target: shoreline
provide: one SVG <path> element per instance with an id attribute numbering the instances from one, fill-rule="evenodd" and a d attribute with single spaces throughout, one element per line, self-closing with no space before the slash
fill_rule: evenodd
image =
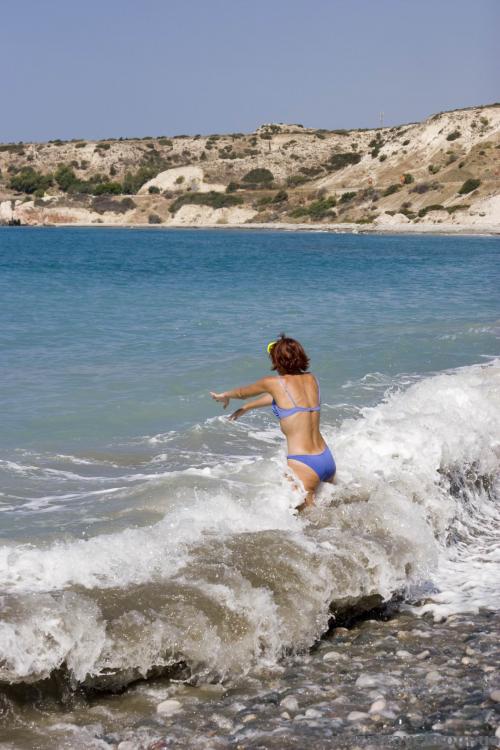
<path id="1" fill-rule="evenodd" d="M 204 230 L 208 229 L 291 232 L 342 234 L 410 235 L 429 234 L 447 236 L 500 236 L 500 226 L 454 225 L 449 224 L 438 227 L 433 224 L 425 224 L 418 226 L 399 224 L 391 226 L 359 225 L 354 223 L 336 224 L 324 224 L 286 223 L 282 222 L 270 223 L 257 223 L 253 222 L 243 223 L 172 224 L 114 223 L 66 223 L 58 222 L 54 223 L 15 225 L 15 228 L 82 228 L 87 229 L 91 228 L 146 229 L 162 230 L 171 229 Z M 0 224 L 0 229 L 14 227 L 8 224 Z"/>

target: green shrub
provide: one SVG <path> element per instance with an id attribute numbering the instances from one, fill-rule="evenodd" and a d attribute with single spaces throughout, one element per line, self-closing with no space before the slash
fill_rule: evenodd
<path id="1" fill-rule="evenodd" d="M 336 206 L 336 201 L 335 197 L 326 198 L 317 200 L 310 204 L 309 209 L 309 216 L 313 219 L 322 219 L 332 214 L 331 209 Z"/>
<path id="2" fill-rule="evenodd" d="M 320 220 L 327 217 L 333 218 L 337 217 L 335 213 L 332 209 L 336 204 L 336 197 L 330 197 L 317 200 L 313 202 L 308 206 L 300 206 L 291 210 L 289 215 L 294 218 L 308 217 L 316 220 Z"/>
<path id="3" fill-rule="evenodd" d="M 409 173 L 405 173 L 403 177 L 404 177 L 404 184 L 410 184 L 414 182 L 414 180 L 413 175 Z"/>
<path id="4" fill-rule="evenodd" d="M 350 201 L 356 196 L 356 192 L 346 192 L 341 195 L 340 200 L 339 202 L 342 204 L 346 203 Z"/>
<path id="5" fill-rule="evenodd" d="M 333 154 L 330 158 L 329 163 L 330 168 L 335 171 L 339 170 L 351 165 L 357 164 L 361 159 L 361 155 L 355 152 L 346 152 L 342 153 Z"/>
<path id="6" fill-rule="evenodd" d="M 45 190 L 53 184 L 53 179 L 52 175 L 45 175 L 36 171 L 31 167 L 24 167 L 12 176 L 9 183 L 9 187 L 14 190 L 28 194 L 32 194 L 40 189 Z"/>
<path id="7" fill-rule="evenodd" d="M 54 176 L 57 183 L 59 187 L 62 191 L 67 192 L 78 180 L 73 170 L 69 165 L 61 164 L 57 169 Z"/>
<path id="8" fill-rule="evenodd" d="M 298 186 L 307 182 L 307 177 L 301 174 L 302 175 L 296 174 L 298 175 L 292 175 L 288 177 L 286 181 L 288 186 L 293 187 Z"/>
<path id="9" fill-rule="evenodd" d="M 160 189 L 157 186 L 153 185 L 148 188 L 149 195 L 150 194 L 158 194 L 160 193 Z"/>
<path id="10" fill-rule="evenodd" d="M 216 209 L 221 208 L 239 205 L 243 203 L 243 199 L 239 196 L 225 193 L 212 191 L 205 193 L 186 193 L 180 196 L 170 205 L 169 210 L 174 215 L 182 206 L 187 204 L 206 205 Z"/>
<path id="11" fill-rule="evenodd" d="M 428 166 L 428 171 L 432 174 L 436 174 L 438 171 L 439 173 L 439 166 L 432 164 Z"/>
<path id="12" fill-rule="evenodd" d="M 382 162 L 383 162 L 387 159 L 387 155 L 383 154 L 379 157 L 379 161 Z"/>
<path id="13" fill-rule="evenodd" d="M 135 203 L 131 198 L 127 197 L 120 200 L 117 200 L 107 195 L 101 195 L 103 196 L 94 197 L 90 205 L 92 210 L 98 213 L 111 212 L 122 214 L 136 207 Z"/>
<path id="14" fill-rule="evenodd" d="M 124 194 L 136 194 L 142 185 L 157 175 L 159 171 L 155 166 L 142 166 L 134 173 L 127 172 L 124 177 L 122 190 Z"/>
<path id="15" fill-rule="evenodd" d="M 462 210 L 466 210 L 470 208 L 470 204 L 458 204 L 450 206 L 449 206 L 445 209 L 449 214 L 453 214 L 457 211 Z"/>
<path id="16" fill-rule="evenodd" d="M 457 194 L 466 194 L 471 192 L 478 188 L 481 183 L 481 179 L 469 178 L 463 184 L 459 190 Z"/>
<path id="17" fill-rule="evenodd" d="M 282 190 L 279 190 L 275 195 L 271 201 L 275 204 L 287 201 L 288 199 L 288 195 L 286 191 Z"/>
<path id="18" fill-rule="evenodd" d="M 446 140 L 451 141 L 453 141 L 461 137 L 461 132 L 458 130 L 454 130 L 454 131 L 448 134 L 446 138 Z"/>
<path id="19" fill-rule="evenodd" d="M 267 206 L 271 204 L 272 202 L 272 196 L 263 196 L 256 201 L 256 205 L 259 209 Z"/>
<path id="20" fill-rule="evenodd" d="M 24 148 L 23 144 L 2 144 L 0 147 L 0 152 L 5 152 L 12 153 L 20 155 L 24 155 Z"/>
<path id="21" fill-rule="evenodd" d="M 122 184 L 118 182 L 109 181 L 107 182 L 103 182 L 98 184 L 93 188 L 92 193 L 97 196 L 106 194 L 111 195 L 117 195 L 122 193 Z"/>
<path id="22" fill-rule="evenodd" d="M 421 208 L 418 212 L 418 216 L 421 218 L 425 216 L 428 212 L 432 211 L 441 210 L 445 210 L 443 206 L 440 204 L 431 204 L 431 205 Z"/>
<path id="23" fill-rule="evenodd" d="M 243 176 L 242 181 L 246 183 L 253 184 L 269 184 L 274 181 L 274 177 L 273 173 L 269 170 L 264 168 L 257 168 L 253 169 Z"/>
<path id="24" fill-rule="evenodd" d="M 82 141 L 75 144 L 75 148 L 82 148 L 86 146 L 88 144 L 84 141 Z"/>
<path id="25" fill-rule="evenodd" d="M 402 143 L 403 146 L 406 146 L 410 144 L 410 139 L 405 139 Z"/>
<path id="26" fill-rule="evenodd" d="M 237 191 L 239 187 L 238 183 L 232 181 L 227 185 L 226 189 L 226 193 L 233 193 Z"/>
<path id="27" fill-rule="evenodd" d="M 158 214 L 154 213 L 148 215 L 148 223 L 151 224 L 161 224 L 162 220 Z"/>
<path id="28" fill-rule="evenodd" d="M 323 172 L 323 167 L 319 166 L 315 166 L 311 167 L 301 167 L 299 171 L 309 177 L 313 177 Z"/>
<path id="29" fill-rule="evenodd" d="M 400 190 L 401 185 L 394 183 L 396 184 L 392 184 L 385 189 L 382 195 L 384 196 L 388 196 Z"/>

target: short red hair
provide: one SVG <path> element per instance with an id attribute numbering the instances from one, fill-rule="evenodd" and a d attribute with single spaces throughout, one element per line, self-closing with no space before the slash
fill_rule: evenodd
<path id="1" fill-rule="evenodd" d="M 297 340 L 287 337 L 283 332 L 271 348 L 269 353 L 272 363 L 272 370 L 276 370 L 280 375 L 289 374 L 300 374 L 306 372 L 309 366 L 309 358 L 301 344 Z"/>

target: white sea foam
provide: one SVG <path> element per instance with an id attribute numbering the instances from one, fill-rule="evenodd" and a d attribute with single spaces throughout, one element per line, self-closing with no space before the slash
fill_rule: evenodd
<path id="1" fill-rule="evenodd" d="M 80 540 L 55 542 L 48 546 L 4 545 L 0 550 L 0 585 L 4 608 L 0 678 L 12 680 L 41 678 L 65 663 L 76 680 L 124 682 L 157 666 L 185 660 L 195 672 L 224 674 L 247 668 L 255 659 L 274 660 L 283 648 L 310 646 L 327 626 L 331 601 L 337 609 L 368 600 L 376 594 L 381 600 L 430 578 L 437 590 L 423 606 L 439 615 L 498 603 L 499 539 L 497 480 L 500 457 L 500 362 L 469 367 L 422 380 L 372 408 L 362 409 L 359 418 L 345 420 L 337 431 L 326 423 L 323 431 L 334 452 L 338 467 L 338 485 L 323 485 L 315 511 L 300 519 L 290 511 L 297 497 L 286 480 L 277 481 L 277 471 L 285 466 L 281 449 L 268 459 L 246 458 L 194 469 L 154 477 L 157 489 L 165 485 L 165 516 L 156 524 Z M 93 637 L 82 638 L 82 621 Z M 217 429 L 227 429 L 229 423 L 219 420 Z"/>

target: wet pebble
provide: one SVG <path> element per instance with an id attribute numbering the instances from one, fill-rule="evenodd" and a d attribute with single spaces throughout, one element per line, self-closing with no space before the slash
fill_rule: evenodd
<path id="1" fill-rule="evenodd" d="M 330 651 L 323 655 L 323 661 L 327 662 L 332 661 L 330 662 L 341 660 L 345 658 L 342 654 L 340 654 L 334 651 Z"/>
<path id="2" fill-rule="evenodd" d="M 305 717 L 309 719 L 311 719 L 322 718 L 323 714 L 319 711 L 315 709 L 307 709 L 305 713 Z"/>
<path id="3" fill-rule="evenodd" d="M 353 711 L 348 714 L 347 719 L 349 721 L 361 721 L 370 717 L 366 712 L 354 711 Z"/>
<path id="4" fill-rule="evenodd" d="M 378 713 L 378 712 L 383 710 L 386 706 L 386 702 L 384 698 L 382 698 L 375 701 L 374 701 L 369 710 L 369 713 Z"/>
<path id="5" fill-rule="evenodd" d="M 293 696 L 288 696 L 281 700 L 279 705 L 283 708 L 289 711 L 295 712 L 299 710 L 299 705 L 297 699 Z"/>
<path id="6" fill-rule="evenodd" d="M 257 719 L 257 715 L 254 713 L 249 713 L 251 714 L 247 714 L 240 718 L 243 723 L 248 723 Z"/>
<path id="7" fill-rule="evenodd" d="M 431 652 L 427 649 L 423 651 L 416 655 L 416 658 L 421 661 L 427 659 L 431 654 Z"/>
<path id="8" fill-rule="evenodd" d="M 366 674 L 361 674 L 357 679 L 355 683 L 356 687 L 375 687 L 378 683 L 378 679 L 372 675 Z"/>
<path id="9" fill-rule="evenodd" d="M 433 670 L 426 673 L 425 677 L 425 681 L 432 684 L 435 683 L 439 682 L 441 680 L 441 676 L 438 671 Z"/>
<path id="10" fill-rule="evenodd" d="M 489 697 L 490 699 L 495 702 L 500 702 L 500 689 L 495 689 L 491 691 L 490 690 Z"/>
<path id="11" fill-rule="evenodd" d="M 164 716 L 170 716 L 178 712 L 182 708 L 182 704 L 178 701 L 174 699 L 169 699 L 164 701 L 157 705 L 156 709 L 158 713 Z"/>

